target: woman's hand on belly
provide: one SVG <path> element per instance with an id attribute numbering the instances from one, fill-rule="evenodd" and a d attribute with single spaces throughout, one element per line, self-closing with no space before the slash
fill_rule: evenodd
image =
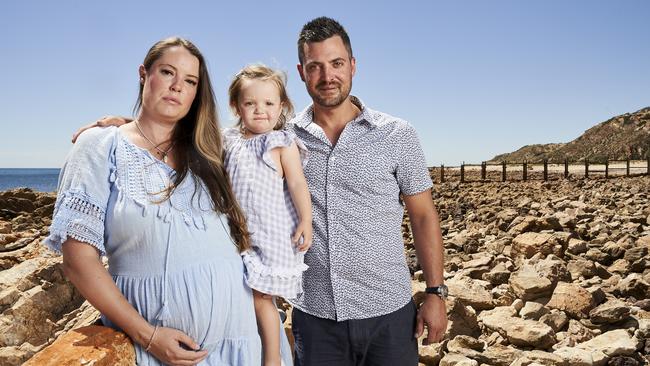
<path id="1" fill-rule="evenodd" d="M 183 366 L 190 365 L 194 365 L 204 360 L 208 355 L 208 350 L 199 350 L 199 345 L 187 335 L 179 330 L 163 327 L 158 328 L 151 341 L 149 352 L 159 360 L 166 364 Z"/>

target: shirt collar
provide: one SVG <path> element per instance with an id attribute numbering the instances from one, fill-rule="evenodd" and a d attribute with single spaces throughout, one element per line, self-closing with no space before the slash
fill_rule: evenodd
<path id="1" fill-rule="evenodd" d="M 378 126 L 377 122 L 373 116 L 370 109 L 366 107 L 362 100 L 355 96 L 351 95 L 350 98 L 351 102 L 357 106 L 361 111 L 359 115 L 350 122 L 354 123 L 358 123 L 365 122 L 374 127 Z M 310 124 L 314 122 L 313 119 L 313 104 L 311 104 L 307 107 L 294 118 L 294 123 L 299 127 L 304 129 Z"/>

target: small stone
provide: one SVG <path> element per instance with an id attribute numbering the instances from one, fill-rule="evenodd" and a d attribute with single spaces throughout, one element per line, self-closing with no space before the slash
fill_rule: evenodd
<path id="1" fill-rule="evenodd" d="M 640 274 L 636 273 L 632 273 L 618 283 L 616 289 L 618 293 L 624 296 L 631 296 L 637 299 L 642 299 L 650 297 L 650 285 L 643 278 Z"/>
<path id="2" fill-rule="evenodd" d="M 463 355 L 454 353 L 447 353 L 440 361 L 439 366 L 479 366 L 479 363 L 475 360 L 473 360 Z"/>
<path id="3" fill-rule="evenodd" d="M 467 349 L 477 351 L 481 351 L 485 348 L 486 344 L 484 342 L 472 337 L 463 335 L 459 335 L 454 338 L 447 343 L 447 349 L 449 352 L 456 353 L 465 354 L 461 350 Z"/>
<path id="4" fill-rule="evenodd" d="M 615 323 L 622 321 L 629 317 L 630 313 L 630 308 L 626 304 L 621 301 L 617 300 L 612 300 L 598 306 L 590 311 L 589 314 L 590 319 L 594 324 Z"/>
<path id="5" fill-rule="evenodd" d="M 569 320 L 566 314 L 562 311 L 554 309 L 551 312 L 540 317 L 539 321 L 550 326 L 555 332 L 558 332 L 565 327 Z"/>
<path id="6" fill-rule="evenodd" d="M 528 301 L 519 312 L 520 317 L 524 319 L 537 320 L 542 316 L 550 312 L 550 310 L 543 305 L 539 303 L 531 301 Z"/>
<path id="7" fill-rule="evenodd" d="M 580 349 L 571 347 L 563 347 L 559 349 L 554 351 L 553 353 L 562 358 L 567 365 L 576 366 L 590 366 L 594 365 L 592 355 L 590 351 Z"/>
<path id="8" fill-rule="evenodd" d="M 0 222 L 0 234 L 10 234 L 12 231 L 12 227 L 11 222 L 1 221 Z"/>

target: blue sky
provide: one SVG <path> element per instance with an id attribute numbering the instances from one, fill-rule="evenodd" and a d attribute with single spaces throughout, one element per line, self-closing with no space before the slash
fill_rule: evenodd
<path id="1" fill-rule="evenodd" d="M 289 93 L 299 111 L 311 102 L 294 66 L 297 62 L 296 37 L 303 23 L 322 14 L 339 20 L 349 32 L 357 62 L 357 72 L 352 89 L 368 106 L 406 119 L 417 128 L 429 165 L 457 165 L 461 162 L 479 162 L 527 144 L 570 141 L 590 127 L 610 117 L 650 106 L 649 1 L 546 0 L 542 1 L 436 1 L 432 0 L 295 2 L 218 1 L 32 1 L 2 1 L 0 5 L 0 31 L 4 36 L 0 66 L 2 73 L 0 92 L 0 167 L 60 167 L 70 147 L 69 137 L 78 127 L 106 114 L 130 115 L 137 94 L 137 69 L 149 47 L 157 40 L 175 34 L 194 40 L 206 57 L 219 104 L 222 125 L 230 125 L 233 119 L 226 107 L 226 89 L 231 77 L 246 63 L 261 62 L 287 71 L 289 78 Z"/>

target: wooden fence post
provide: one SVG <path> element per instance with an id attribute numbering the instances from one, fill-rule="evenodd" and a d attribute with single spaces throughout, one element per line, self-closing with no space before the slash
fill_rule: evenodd
<path id="1" fill-rule="evenodd" d="M 502 181 L 505 182 L 506 180 L 506 163 L 504 160 L 502 163 Z"/>
<path id="2" fill-rule="evenodd" d="M 630 177 L 630 160 L 629 157 L 626 161 L 626 176 Z"/>
<path id="3" fill-rule="evenodd" d="M 544 181 L 547 181 L 548 179 L 548 160 L 546 159 L 544 159 L 543 164 L 543 175 Z"/>
<path id="4" fill-rule="evenodd" d="M 605 162 L 605 177 L 607 180 L 608 176 L 609 162 L 609 158 L 607 158 Z"/>
<path id="5" fill-rule="evenodd" d="M 481 178 L 482 180 L 486 180 L 486 165 L 487 165 L 485 161 L 481 163 Z"/>
<path id="6" fill-rule="evenodd" d="M 464 161 L 461 165 L 461 169 L 460 172 L 461 176 L 460 180 L 461 178 L 461 183 L 465 182 L 464 181 L 464 175 L 465 165 Z"/>
<path id="7" fill-rule="evenodd" d="M 569 167 L 568 160 L 569 159 L 565 158 L 564 163 L 564 177 L 565 179 L 568 178 L 569 172 Z"/>
<path id="8" fill-rule="evenodd" d="M 440 179 L 441 183 L 444 183 L 445 179 L 444 170 L 444 164 L 441 164 L 440 171 Z"/>
<path id="9" fill-rule="evenodd" d="M 587 158 L 585 158 L 585 178 L 588 178 L 589 174 L 589 162 Z"/>
<path id="10" fill-rule="evenodd" d="M 527 161 L 524 161 L 523 166 L 523 180 L 526 181 L 527 181 Z"/>

